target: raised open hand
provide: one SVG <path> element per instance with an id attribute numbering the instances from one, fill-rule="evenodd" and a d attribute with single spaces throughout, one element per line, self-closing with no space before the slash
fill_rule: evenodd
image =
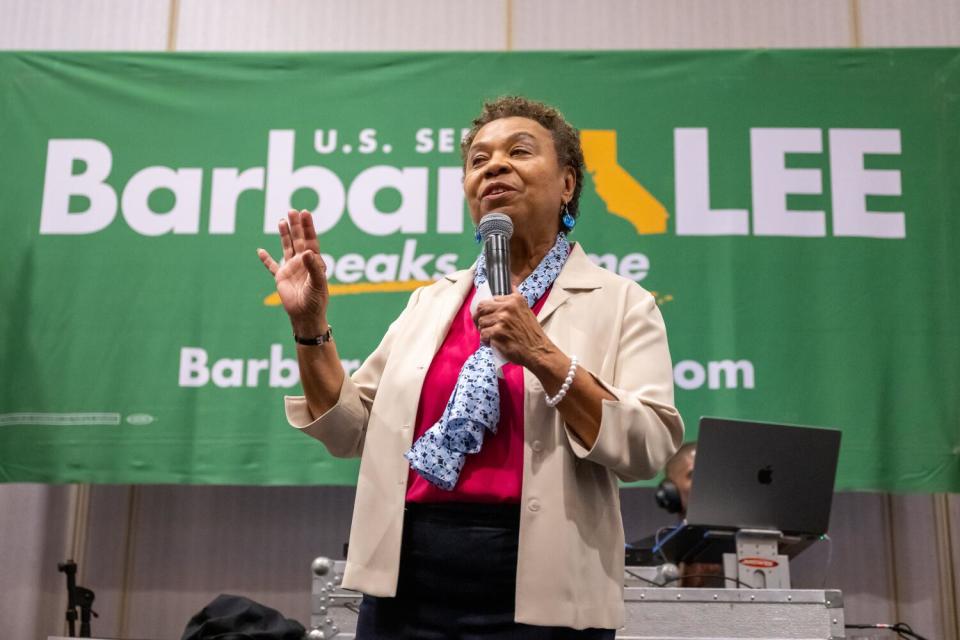
<path id="1" fill-rule="evenodd" d="M 326 314 L 329 296 L 325 265 L 319 254 L 319 244 L 311 213 L 307 211 L 290 210 L 287 219 L 280 220 L 279 227 L 284 262 L 280 265 L 262 248 L 257 248 L 257 256 L 274 277 L 278 293 L 297 335 L 310 336 L 320 335 L 326 331 L 327 325 Z"/>

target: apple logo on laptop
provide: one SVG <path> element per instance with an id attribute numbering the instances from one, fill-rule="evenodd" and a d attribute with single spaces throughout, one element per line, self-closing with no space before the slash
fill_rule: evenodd
<path id="1" fill-rule="evenodd" d="M 762 484 L 767 485 L 771 484 L 773 479 L 773 470 L 771 465 L 767 465 L 759 470 L 757 474 L 757 478 L 758 482 Z"/>

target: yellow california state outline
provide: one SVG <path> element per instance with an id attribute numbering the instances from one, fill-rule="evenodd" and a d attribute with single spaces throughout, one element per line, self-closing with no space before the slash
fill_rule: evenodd
<path id="1" fill-rule="evenodd" d="M 597 194 L 606 205 L 609 213 L 623 218 L 633 225 L 639 235 L 660 234 L 667 232 L 667 220 L 669 215 L 665 207 L 638 181 L 617 162 L 617 132 L 613 130 L 582 130 L 580 134 L 586 168 L 593 180 Z"/>

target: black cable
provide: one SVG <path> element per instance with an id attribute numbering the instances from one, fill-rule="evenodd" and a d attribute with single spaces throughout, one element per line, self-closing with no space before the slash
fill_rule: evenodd
<path id="1" fill-rule="evenodd" d="M 894 625 L 894 627 L 898 634 L 905 635 L 916 639 L 917 640 L 927 640 L 912 630 L 912 629 L 908 624 L 899 622 Z"/>
<path id="2" fill-rule="evenodd" d="M 753 589 L 754 587 L 736 578 L 726 576 L 718 574 L 688 574 L 669 579 L 663 582 L 664 586 L 670 583 L 685 579 L 686 578 L 721 578 L 725 580 L 732 581 L 745 588 Z"/>
<path id="3" fill-rule="evenodd" d="M 643 577 L 625 568 L 625 572 L 635 578 L 639 580 L 647 583 L 657 587 L 661 587 L 661 584 Z"/>
<path id="4" fill-rule="evenodd" d="M 908 623 L 898 622 L 893 624 L 884 623 L 868 624 L 846 624 L 844 628 L 859 629 L 867 629 L 890 630 L 894 632 L 901 638 L 912 638 L 916 640 L 927 640 L 924 637 L 914 632 Z"/>
<path id="5" fill-rule="evenodd" d="M 898 622 L 891 626 L 891 629 L 895 631 L 901 638 L 913 638 L 917 640 L 926 640 L 926 639 L 914 632 L 910 626 L 906 623 Z"/>

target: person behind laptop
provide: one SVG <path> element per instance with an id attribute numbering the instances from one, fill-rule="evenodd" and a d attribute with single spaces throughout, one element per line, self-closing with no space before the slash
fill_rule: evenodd
<path id="1" fill-rule="evenodd" d="M 655 498 L 658 506 L 671 513 L 679 514 L 679 521 L 685 517 L 687 501 L 692 481 L 694 459 L 696 452 L 696 442 L 689 442 L 682 445 L 668 461 L 664 469 L 664 478 L 657 487 Z M 627 563 L 636 566 L 652 566 L 661 564 L 666 560 L 661 555 L 652 553 L 658 537 L 654 534 L 632 542 L 627 545 L 628 551 Z"/>
<path id="2" fill-rule="evenodd" d="M 658 505 L 662 491 L 665 495 L 675 496 L 670 504 L 679 505 L 678 515 L 682 521 L 686 516 L 688 501 L 693 482 L 697 443 L 693 441 L 684 444 L 669 460 L 665 468 L 665 479 L 657 493 Z M 724 588 L 726 582 L 722 577 L 724 572 L 721 564 L 697 562 L 693 563 L 681 562 L 679 567 L 681 579 L 679 586 L 690 587 Z M 671 494 L 670 484 L 674 486 Z"/>
<path id="3" fill-rule="evenodd" d="M 681 519 L 685 518 L 688 500 L 693 479 L 693 474 L 697 443 L 694 441 L 683 444 L 678 450 L 668 461 L 665 468 L 664 479 L 657 488 L 656 496 L 657 504 L 669 512 L 678 514 Z"/>
<path id="4" fill-rule="evenodd" d="M 678 515 L 678 526 L 686 516 L 690 492 L 692 488 L 697 447 L 696 440 L 683 444 L 667 462 L 664 471 L 664 479 L 657 488 L 655 496 L 658 505 L 667 511 Z M 724 587 L 723 566 L 715 563 L 688 563 L 680 562 L 679 567 L 681 580 L 676 583 L 665 585 L 672 586 L 720 588 Z M 655 543 L 655 535 L 630 544 L 638 550 L 651 549 Z M 649 556 L 658 564 L 663 561 L 659 556 L 655 558 Z"/>

